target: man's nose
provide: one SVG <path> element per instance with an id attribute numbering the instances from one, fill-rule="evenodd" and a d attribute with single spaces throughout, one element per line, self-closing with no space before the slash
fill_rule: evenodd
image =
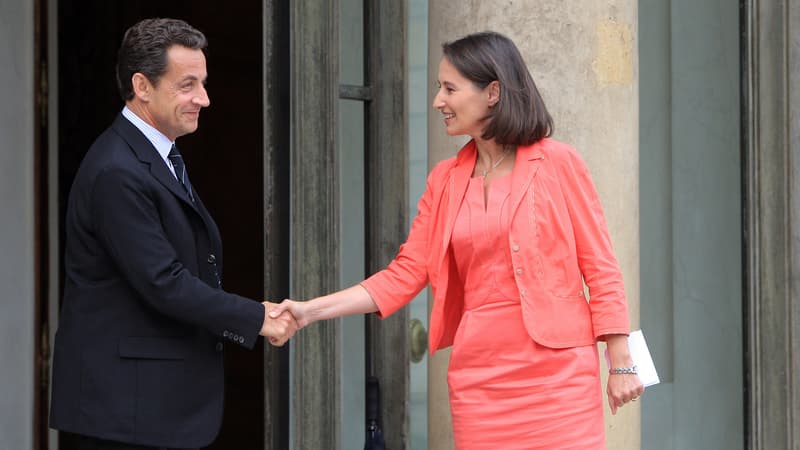
<path id="1" fill-rule="evenodd" d="M 210 104 L 210 99 L 207 91 L 205 87 L 201 85 L 199 89 L 201 90 L 194 99 L 195 103 L 203 107 L 208 107 Z"/>

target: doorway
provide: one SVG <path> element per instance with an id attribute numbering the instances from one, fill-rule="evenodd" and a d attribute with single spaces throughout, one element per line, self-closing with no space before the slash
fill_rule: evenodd
<path id="1" fill-rule="evenodd" d="M 191 171 L 193 184 L 220 228 L 225 248 L 226 261 L 223 285 L 226 290 L 254 299 L 265 298 L 265 190 L 271 189 L 265 182 L 264 156 L 263 48 L 264 36 L 262 2 L 169 1 L 145 1 L 108 2 L 103 0 L 59 0 L 57 4 L 58 86 L 58 220 L 60 255 L 63 259 L 63 220 L 70 187 L 81 160 L 94 139 L 112 122 L 123 106 L 116 88 L 114 73 L 117 50 L 125 30 L 140 19 L 151 17 L 171 17 L 185 20 L 203 32 L 208 39 L 207 60 L 211 106 L 203 112 L 197 132 L 179 139 L 182 152 Z M 260 341 L 254 350 L 248 351 L 234 345 L 226 345 L 225 359 L 226 373 L 225 411 L 221 432 L 210 449 L 265 449 L 265 436 L 275 434 L 272 428 L 286 425 L 273 423 L 266 417 L 285 417 L 288 405 L 275 404 L 274 397 L 269 400 L 270 407 L 279 411 L 267 411 L 265 407 L 265 380 L 284 382 L 285 378 L 271 373 L 265 378 L 264 341 Z M 58 449 L 67 450 L 73 448 L 71 436 L 60 432 Z M 273 391 L 287 391 L 275 385 Z M 275 357 L 267 350 L 267 359 Z M 283 371 L 280 367 L 267 370 Z"/>

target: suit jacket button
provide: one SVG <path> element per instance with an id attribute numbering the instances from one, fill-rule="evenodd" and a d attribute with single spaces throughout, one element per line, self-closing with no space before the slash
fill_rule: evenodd
<path id="1" fill-rule="evenodd" d="M 209 254 L 207 261 L 209 264 L 213 264 L 216 262 L 216 258 L 214 254 Z"/>
<path id="2" fill-rule="evenodd" d="M 216 345 L 216 350 L 217 352 L 221 352 L 223 349 L 223 344 L 222 342 L 218 342 Z"/>

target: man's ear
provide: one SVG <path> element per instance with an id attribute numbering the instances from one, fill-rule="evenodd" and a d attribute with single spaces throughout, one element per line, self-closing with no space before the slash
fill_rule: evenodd
<path id="1" fill-rule="evenodd" d="M 153 87 L 148 78 L 141 73 L 138 72 L 133 74 L 131 79 L 134 96 L 145 102 L 149 101 L 149 99 L 153 89 Z"/>
<path id="2" fill-rule="evenodd" d="M 500 86 L 498 81 L 495 80 L 488 84 L 486 90 L 488 94 L 488 103 L 490 107 L 494 107 L 500 99 Z"/>

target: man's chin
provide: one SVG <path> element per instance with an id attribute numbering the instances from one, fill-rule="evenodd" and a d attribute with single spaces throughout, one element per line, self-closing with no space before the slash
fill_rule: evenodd
<path id="1" fill-rule="evenodd" d="M 198 128 L 198 123 L 196 122 L 193 124 L 188 124 L 184 127 L 183 131 L 183 135 L 194 133 Z"/>

